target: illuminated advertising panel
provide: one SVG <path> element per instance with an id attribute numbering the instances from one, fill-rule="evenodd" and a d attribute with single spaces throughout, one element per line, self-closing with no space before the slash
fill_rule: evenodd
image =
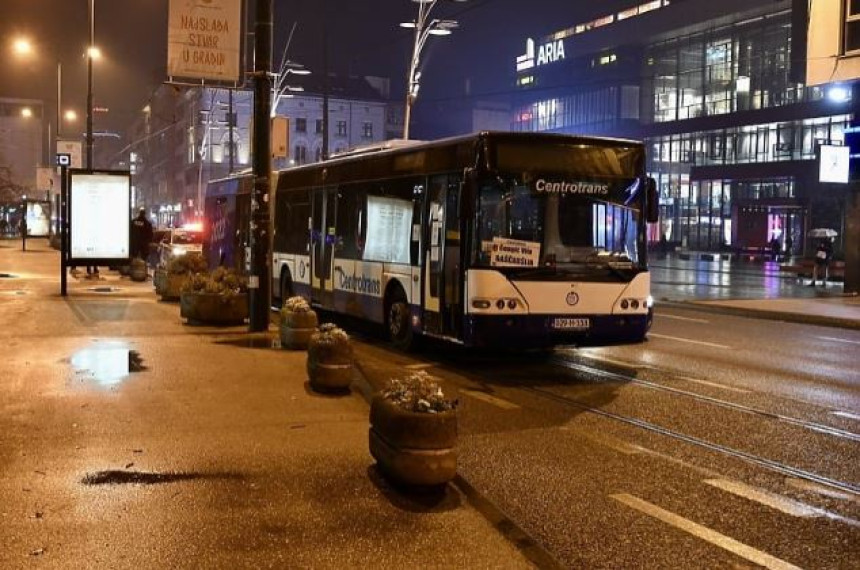
<path id="1" fill-rule="evenodd" d="M 821 145 L 820 150 L 819 173 L 819 181 L 826 183 L 840 183 L 845 184 L 849 182 L 850 148 L 847 146 Z"/>
<path id="2" fill-rule="evenodd" d="M 131 193 L 130 174 L 126 172 L 73 172 L 71 178 L 69 203 L 70 213 L 70 255 L 73 261 L 107 261 L 128 259 L 130 255 L 130 219 Z"/>
<path id="3" fill-rule="evenodd" d="M 43 237 L 48 236 L 50 225 L 50 203 L 46 201 L 27 201 L 25 204 L 26 210 L 27 234 L 31 237 Z"/>

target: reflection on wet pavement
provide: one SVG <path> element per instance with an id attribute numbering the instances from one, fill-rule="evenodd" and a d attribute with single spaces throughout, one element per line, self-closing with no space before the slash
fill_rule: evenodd
<path id="1" fill-rule="evenodd" d="M 130 349 L 126 343 L 118 341 L 100 341 L 93 346 L 82 350 L 72 355 L 70 362 L 76 371 L 88 374 L 99 384 L 103 386 L 112 386 L 120 383 L 132 372 L 137 372 L 145 370 L 142 359 L 136 351 Z"/>
<path id="2" fill-rule="evenodd" d="M 815 289 L 806 287 L 806 280 L 798 279 L 795 274 L 780 270 L 779 264 L 771 262 L 758 263 L 733 260 L 717 259 L 713 261 L 697 259 L 686 260 L 675 255 L 653 257 L 651 263 L 652 295 L 658 300 L 712 300 L 754 298 L 774 299 L 783 297 L 802 298 L 824 297 L 842 294 L 842 283 L 830 282 L 826 288 Z"/>

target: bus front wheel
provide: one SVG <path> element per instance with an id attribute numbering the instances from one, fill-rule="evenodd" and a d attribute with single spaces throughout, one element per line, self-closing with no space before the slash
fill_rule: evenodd
<path id="1" fill-rule="evenodd" d="M 291 277 L 289 272 L 290 271 L 286 270 L 282 272 L 280 280 L 280 298 L 282 306 L 286 301 L 287 299 L 293 296 L 293 290 Z"/>
<path id="2" fill-rule="evenodd" d="M 413 332 L 411 327 L 409 306 L 404 295 L 400 292 L 394 294 L 389 302 L 386 317 L 386 325 L 389 337 L 393 345 L 400 350 L 407 350 L 411 348 L 413 344 Z"/>

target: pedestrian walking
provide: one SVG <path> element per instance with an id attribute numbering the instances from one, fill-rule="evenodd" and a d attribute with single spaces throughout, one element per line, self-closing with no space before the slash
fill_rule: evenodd
<path id="1" fill-rule="evenodd" d="M 771 239 L 769 243 L 771 251 L 772 261 L 777 262 L 779 258 L 781 250 L 781 245 L 775 233 Z"/>
<path id="2" fill-rule="evenodd" d="M 786 236 L 785 244 L 785 248 L 786 258 L 790 259 L 793 254 L 793 240 L 790 234 Z"/>
<path id="3" fill-rule="evenodd" d="M 132 220 L 131 231 L 131 257 L 139 258 L 147 262 L 149 255 L 149 251 L 153 236 L 153 227 L 151 222 L 147 219 L 145 208 L 140 208 L 136 217 Z"/>
<path id="4" fill-rule="evenodd" d="M 22 239 L 22 251 L 26 251 L 26 240 L 28 232 L 28 228 L 26 218 L 22 216 L 20 223 L 20 231 Z"/>
<path id="5" fill-rule="evenodd" d="M 819 273 L 822 273 L 822 286 L 826 286 L 826 282 L 829 277 L 829 266 L 832 255 L 832 241 L 829 239 L 824 239 L 819 242 L 816 252 L 813 269 L 812 281 L 808 286 L 815 286 L 818 278 Z"/>

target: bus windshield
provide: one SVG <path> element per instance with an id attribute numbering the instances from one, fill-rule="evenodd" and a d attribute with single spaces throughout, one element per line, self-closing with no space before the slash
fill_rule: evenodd
<path id="1" fill-rule="evenodd" d="M 479 267 L 510 268 L 544 268 L 571 269 L 580 273 L 596 268 L 616 273 L 640 269 L 640 245 L 641 196 L 645 188 L 640 178 L 590 178 L 523 174 L 519 176 L 499 176 L 479 184 L 475 265 Z"/>

